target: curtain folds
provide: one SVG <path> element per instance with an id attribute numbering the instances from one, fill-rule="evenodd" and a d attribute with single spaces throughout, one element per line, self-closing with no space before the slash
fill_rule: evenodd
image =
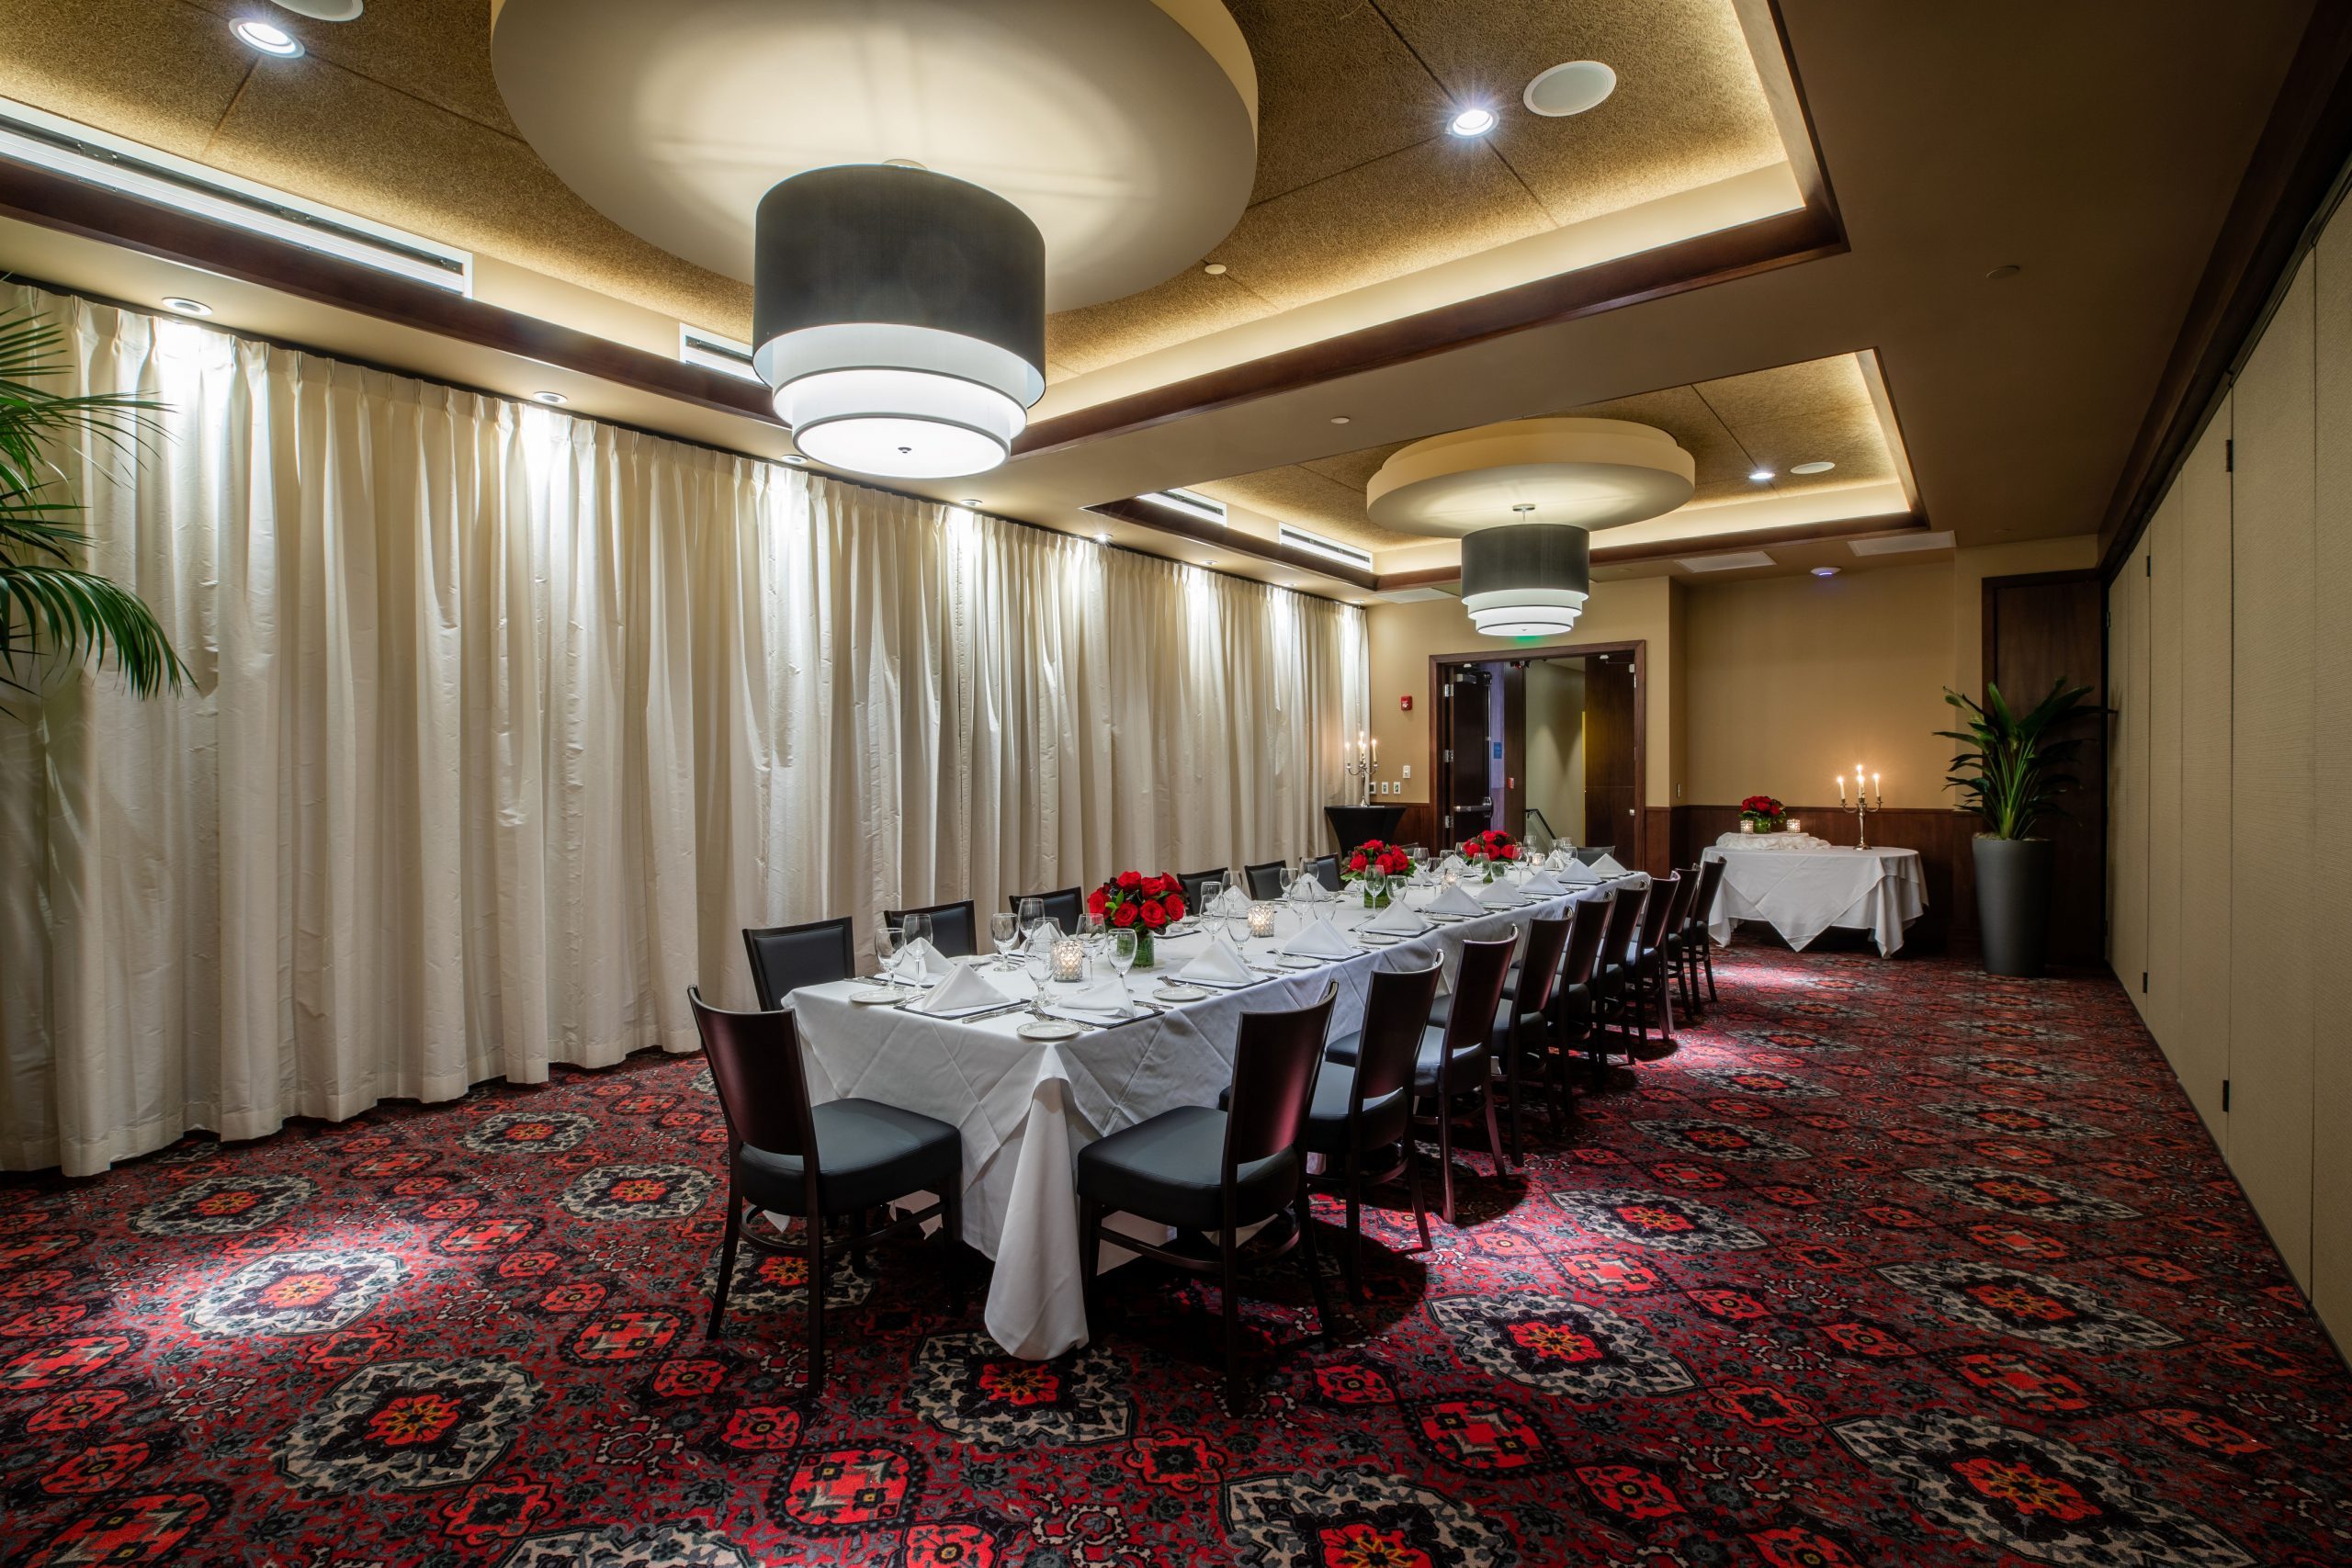
<path id="1" fill-rule="evenodd" d="M 138 390 L 168 402 L 168 438 L 141 455 L 62 454 L 99 542 L 96 562 L 154 604 L 196 675 L 195 692 L 138 704 L 104 676 L 70 676 L 0 727 L 0 1166 L 85 1174 L 199 1128 L 254 1137 L 298 1115 L 341 1119 L 387 1097 L 450 1099 L 486 1077 L 538 1081 L 552 1062 L 603 1066 L 641 1047 L 695 1048 L 685 987 L 748 1006 L 740 928 L 853 913 L 864 943 L 881 908 L 1086 884 L 1126 865 L 1183 871 L 1314 851 L 1367 697 L 1361 611 L 839 481 L 28 288 L 0 292 L 71 327 L 75 390 Z"/>

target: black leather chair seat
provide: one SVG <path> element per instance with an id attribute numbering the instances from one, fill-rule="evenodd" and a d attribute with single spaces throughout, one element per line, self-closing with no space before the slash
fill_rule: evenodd
<path id="1" fill-rule="evenodd" d="M 1307 1152 L 1344 1159 L 1349 1148 L 1348 1113 L 1356 1072 L 1352 1063 L 1340 1063 L 1328 1059 L 1317 1077 L 1301 1145 Z M 1401 1140 L 1409 1125 L 1409 1097 L 1402 1089 L 1384 1097 L 1367 1100 L 1362 1111 L 1366 1147 L 1378 1148 Z M 1230 1089 L 1220 1092 L 1218 1105 L 1221 1111 L 1229 1103 Z"/>
<path id="2" fill-rule="evenodd" d="M 1433 1025 L 1426 1029 L 1417 1052 L 1414 1072 L 1414 1089 L 1417 1094 L 1435 1094 L 1441 1088 L 1440 1067 L 1444 1055 L 1445 1031 Z M 1478 1072 L 1488 1053 L 1487 1043 L 1454 1053 L 1454 1084 L 1464 1089 L 1478 1082 Z M 1351 1032 L 1334 1038 L 1326 1049 L 1326 1061 L 1354 1067 L 1360 1046 L 1360 1032 Z"/>
<path id="3" fill-rule="evenodd" d="M 1077 1156 L 1080 1190 L 1108 1211 L 1126 1211 L 1177 1227 L 1211 1230 L 1225 1224 L 1220 1187 L 1227 1119 L 1223 1110 L 1182 1106 L 1089 1144 Z M 1269 1218 L 1289 1202 L 1299 1180 L 1299 1161 L 1290 1149 L 1238 1168 L 1235 1223 L 1247 1225 Z"/>
<path id="4" fill-rule="evenodd" d="M 876 1207 L 920 1190 L 942 1194 L 960 1185 L 961 1145 L 957 1129 L 935 1119 L 872 1100 L 849 1099 L 818 1103 L 809 1109 L 820 1156 L 820 1201 L 828 1215 Z M 744 1145 L 737 1155 L 739 1191 L 760 1208 L 797 1216 L 803 1207 L 804 1168 L 803 1158 Z"/>

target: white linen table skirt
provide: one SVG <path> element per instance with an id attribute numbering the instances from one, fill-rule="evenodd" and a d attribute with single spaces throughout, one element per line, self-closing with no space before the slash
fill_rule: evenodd
<path id="1" fill-rule="evenodd" d="M 1720 895 L 1709 922 L 1710 937 L 1719 945 L 1729 945 L 1735 919 L 1760 919 L 1773 926 L 1793 949 L 1802 950 L 1829 927 L 1870 931 L 1882 955 L 1892 954 L 1902 947 L 1905 927 L 1924 911 L 1928 899 L 1919 854 L 1912 849 L 1847 847 L 1804 852 L 1709 848 L 1703 858 L 1725 863 Z"/>
<path id="2" fill-rule="evenodd" d="M 1333 963 L 1294 972 L 1056 1043 L 1020 1039 L 1025 1011 L 959 1022 L 847 1000 L 872 982 L 856 980 L 800 988 L 792 997 L 807 1054 L 812 1099 L 865 1098 L 928 1115 L 958 1127 L 963 1138 L 964 1239 L 996 1261 L 983 1317 L 989 1334 L 1012 1355 L 1042 1360 L 1086 1344 L 1074 1179 L 1074 1157 L 1085 1143 L 1181 1105 L 1213 1105 L 1228 1084 L 1239 1014 L 1307 1005 L 1336 981 L 1335 1035 L 1360 1028 L 1371 972 L 1443 961 L 1450 986 L 1465 940 L 1489 940 L 1617 886 L 1645 886 L 1647 876 L 1634 874 L 1611 883 L 1449 925 Z M 1159 942 L 1158 968 L 1130 977 L 1139 1000 L 1206 945 L 1198 933 Z M 1347 933 L 1374 918 L 1351 893 L 1342 894 L 1335 922 Z M 1271 964 L 1283 937 L 1248 942 L 1243 953 L 1254 964 Z M 987 972 L 1010 995 L 1026 998 L 1031 987 L 1017 972 Z"/>

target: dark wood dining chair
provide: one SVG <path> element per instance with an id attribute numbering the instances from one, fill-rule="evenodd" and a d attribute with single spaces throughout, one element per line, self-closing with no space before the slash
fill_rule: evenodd
<path id="1" fill-rule="evenodd" d="M 1282 897 L 1285 891 L 1282 880 L 1283 863 L 1277 861 L 1246 865 L 1243 869 L 1249 895 L 1254 900 L 1269 900 Z"/>
<path id="2" fill-rule="evenodd" d="M 1436 998 L 1442 965 L 1434 962 L 1421 969 L 1375 971 L 1371 976 L 1361 1031 L 1332 1042 L 1335 1050 L 1345 1041 L 1355 1041 L 1349 1062 L 1325 1057 L 1308 1111 L 1302 1147 L 1323 1160 L 1323 1169 L 1306 1178 L 1312 1188 L 1341 1194 L 1345 1200 L 1347 1237 L 1342 1270 L 1351 1294 L 1361 1294 L 1361 1210 L 1367 1189 L 1404 1179 L 1422 1251 L 1430 1246 L 1418 1141 L 1411 1134 L 1414 1067 L 1426 1018 Z M 1369 1168 L 1373 1160 L 1394 1147 L 1397 1156 L 1395 1165 L 1379 1172 Z"/>
<path id="3" fill-rule="evenodd" d="M 968 957 L 977 953 L 977 925 L 974 901 L 968 900 L 906 909 L 885 910 L 885 924 L 897 928 L 910 913 L 930 918 L 932 944 L 944 957 Z"/>
<path id="4" fill-rule="evenodd" d="M 1677 908 L 1689 897 L 1682 874 L 1675 872 L 1653 880 L 1638 932 L 1633 964 L 1631 998 L 1634 1022 L 1641 1043 L 1646 1046 L 1650 1028 L 1654 1022 L 1663 1042 L 1672 1043 L 1674 1029 L 1672 987 L 1664 939 Z"/>
<path id="5" fill-rule="evenodd" d="M 1493 1014 L 1488 1051 L 1499 1108 L 1509 1110 L 1509 1159 L 1498 1158 L 1498 1170 L 1509 1174 L 1510 1159 L 1523 1160 L 1523 1105 L 1532 1088 L 1522 1080 L 1531 1070 L 1538 1081 L 1550 1077 L 1549 1057 L 1553 1032 L 1552 1004 L 1555 984 L 1573 923 L 1573 916 L 1566 914 L 1555 919 L 1531 919 L 1521 957 L 1512 965 Z M 1430 1023 L 1442 1027 L 1451 1022 L 1453 996 L 1440 998 L 1430 1015 Z M 1563 1119 L 1554 1116 L 1555 1129 Z"/>
<path id="6" fill-rule="evenodd" d="M 1690 940 L 1690 914 L 1703 874 L 1702 865 L 1695 864 L 1679 872 L 1681 882 L 1660 941 L 1667 976 L 1679 996 L 1682 1018 L 1687 1021 L 1696 1018 L 1700 1005 L 1686 953 Z"/>
<path id="7" fill-rule="evenodd" d="M 1452 1152 L 1453 1125 L 1458 1117 L 1484 1118 L 1489 1148 L 1501 1170 L 1504 1157 L 1492 1090 L 1489 1044 L 1505 976 L 1516 942 L 1515 935 L 1464 942 L 1444 1025 L 1424 1024 L 1416 1054 L 1414 1077 L 1415 1099 L 1428 1105 L 1440 1150 L 1441 1214 L 1450 1225 L 1455 1215 Z M 1354 1066 L 1362 1050 L 1361 1035 L 1351 1034 L 1336 1038 L 1327 1054 L 1329 1060 Z"/>
<path id="8" fill-rule="evenodd" d="M 964 1308 L 963 1274 L 954 1256 L 961 1242 L 962 1151 L 959 1131 L 948 1123 L 873 1100 L 845 1098 L 811 1105 L 793 1010 L 736 1012 L 710 1008 L 692 987 L 688 994 L 729 1137 L 726 1220 L 707 1332 L 714 1340 L 723 1335 L 725 1311 L 738 1245 L 805 1258 L 808 1341 L 808 1392 L 821 1390 L 826 1371 L 824 1298 L 828 1278 L 827 1222 L 845 1219 L 846 1233 L 835 1245 L 859 1256 L 872 1244 L 939 1218 L 951 1304 L 958 1315 Z M 891 1201 L 918 1191 L 938 1194 L 931 1205 L 876 1225 Z M 803 1221 L 797 1242 L 760 1214 L 793 1216 Z"/>
<path id="9" fill-rule="evenodd" d="M 1082 888 L 1074 887 L 1045 893 L 1009 895 L 1008 909 L 1018 916 L 1023 898 L 1035 897 L 1041 901 L 1044 919 L 1053 921 L 1065 935 L 1075 935 L 1079 931 L 1080 917 L 1084 909 L 1084 894 Z"/>
<path id="10" fill-rule="evenodd" d="M 1204 913 L 1203 889 L 1207 882 L 1214 880 L 1222 883 L 1227 879 L 1228 870 L 1223 867 L 1176 874 L 1188 914 L 1198 916 Z"/>
<path id="11" fill-rule="evenodd" d="M 1337 855 L 1313 857 L 1304 863 L 1304 873 L 1314 876 L 1329 890 L 1335 893 L 1341 891 L 1343 886 Z"/>
<path id="12" fill-rule="evenodd" d="M 1571 928 L 1553 999 L 1554 1030 L 1548 1059 L 1555 1131 L 1564 1129 L 1571 1110 L 1572 1093 L 1566 1069 L 1568 1054 L 1584 1043 L 1596 1023 L 1592 987 L 1611 913 L 1611 897 L 1580 899 L 1571 907 Z"/>
<path id="13" fill-rule="evenodd" d="M 1712 1005 L 1718 999 L 1712 957 L 1713 944 L 1711 933 L 1712 914 L 1718 898 L 1727 863 L 1719 859 L 1702 862 L 1699 869 L 1699 879 L 1685 925 L 1685 935 L 1680 946 L 1680 957 L 1690 975 L 1692 999 L 1697 1002 L 1701 977 L 1704 978 L 1705 1004 Z"/>
<path id="14" fill-rule="evenodd" d="M 1090 1335 L 1100 1333 L 1100 1260 L 1105 1216 L 1123 1212 L 1177 1231 L 1171 1241 L 1153 1244 L 1120 1231 L 1113 1244 L 1193 1275 L 1216 1277 L 1221 1288 L 1228 1409 L 1238 1415 L 1245 1391 L 1240 1360 L 1239 1279 L 1245 1266 L 1254 1269 L 1297 1248 L 1317 1303 L 1318 1329 L 1328 1338 L 1330 1309 L 1319 1269 L 1301 1143 L 1337 993 L 1330 984 L 1317 1001 L 1303 1009 L 1244 1013 L 1240 1016 L 1227 1110 L 1179 1106 L 1081 1148 L 1076 1161 L 1081 1268 Z M 1270 1222 L 1245 1241 L 1238 1234 L 1249 1225 Z"/>
<path id="15" fill-rule="evenodd" d="M 1581 1042 L 1588 1056 L 1598 1066 L 1605 1065 L 1614 1038 L 1625 1029 L 1629 1016 L 1638 929 L 1654 886 L 1637 887 L 1621 883 L 1612 890 L 1597 965 L 1589 987 L 1593 1019 Z M 1630 1057 L 1633 1048 L 1629 1042 L 1625 1047 Z"/>
<path id="16" fill-rule="evenodd" d="M 771 1010 L 784 1007 L 790 993 L 800 987 L 852 978 L 857 971 L 851 918 L 843 917 L 789 926 L 742 931 L 756 995 L 762 1009 Z"/>
<path id="17" fill-rule="evenodd" d="M 1614 845 L 1579 846 L 1573 851 L 1576 859 L 1588 865 L 1593 864 L 1601 858 L 1613 854 Z"/>

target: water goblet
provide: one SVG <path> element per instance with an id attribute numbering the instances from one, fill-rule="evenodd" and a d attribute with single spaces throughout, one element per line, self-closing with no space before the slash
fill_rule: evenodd
<path id="1" fill-rule="evenodd" d="M 1018 919 L 1019 934 L 1025 943 L 1044 919 L 1044 908 L 1042 897 L 1025 897 L 1020 900 L 1018 908 Z"/>
<path id="2" fill-rule="evenodd" d="M 1016 961 L 1008 950 L 1018 933 L 1018 919 L 1012 911 L 992 912 L 989 917 L 989 930 L 995 958 L 994 967 L 1001 970 L 1016 967 Z"/>
<path id="3" fill-rule="evenodd" d="M 1123 991 L 1128 991 L 1128 976 L 1137 957 L 1137 935 L 1133 928 L 1119 928 L 1109 931 L 1109 964 L 1120 981 Z"/>
<path id="4" fill-rule="evenodd" d="M 898 984 L 898 972 L 905 941 L 903 928 L 885 923 L 875 934 L 875 949 L 880 966 L 881 978 L 891 984 Z"/>

